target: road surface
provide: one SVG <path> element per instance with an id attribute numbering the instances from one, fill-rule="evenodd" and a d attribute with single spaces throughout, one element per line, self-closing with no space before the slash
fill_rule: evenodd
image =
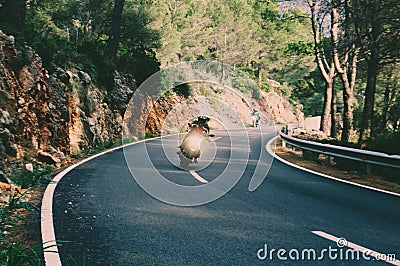
<path id="1" fill-rule="evenodd" d="M 265 144 L 260 141 L 259 130 L 247 129 L 251 146 L 249 162 L 241 179 L 232 190 L 214 202 L 195 207 L 180 207 L 164 203 L 147 194 L 134 180 L 127 166 L 122 149 L 103 155 L 77 167 L 66 175 L 57 186 L 54 197 L 54 225 L 57 241 L 62 244 L 59 248 L 63 265 L 275 265 L 390 265 L 372 257 L 353 259 L 347 247 L 339 248 L 335 239 L 330 240 L 325 237 L 330 235 L 384 254 L 394 254 L 400 259 L 400 198 L 320 177 L 294 168 L 274 160 L 267 177 L 257 190 L 250 192 L 248 188 L 256 162 Z M 198 186 L 203 183 L 189 172 L 180 169 L 170 163 L 162 152 L 160 138 L 147 141 L 147 147 L 154 166 L 171 181 L 186 186 Z M 215 144 L 217 148 L 214 163 L 195 173 L 210 182 L 224 170 L 229 152 L 226 148 L 231 143 L 226 135 L 216 133 Z M 135 144 L 126 149 L 133 156 L 144 156 L 135 152 L 140 148 Z M 264 136 L 267 141 L 275 135 L 272 129 Z M 312 232 L 323 232 L 324 237 Z M 284 249 L 278 258 L 278 249 Z M 312 256 L 311 250 L 315 250 L 316 258 Z"/>

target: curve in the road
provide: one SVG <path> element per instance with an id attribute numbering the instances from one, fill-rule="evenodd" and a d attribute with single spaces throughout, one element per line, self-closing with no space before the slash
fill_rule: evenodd
<path id="1" fill-rule="evenodd" d="M 163 262 L 167 264 L 188 264 L 198 262 L 197 264 L 220 263 L 240 264 L 256 262 L 256 248 L 267 242 L 273 247 L 326 247 L 329 243 L 311 236 L 311 231 L 323 231 L 346 237 L 376 250 L 389 251 L 398 249 L 395 235 L 400 232 L 396 225 L 400 221 L 398 200 L 378 193 L 319 178 L 278 162 L 269 175 L 269 182 L 250 195 L 247 188 L 252 175 L 247 172 L 241 181 L 223 198 L 205 206 L 193 208 L 182 208 L 161 203 L 146 195 L 130 180 L 125 169 L 126 175 L 118 179 L 118 184 L 109 184 L 106 192 L 101 184 L 105 182 L 116 182 L 115 168 L 123 170 L 122 153 L 119 151 L 114 154 L 104 156 L 84 165 L 67 176 L 61 191 L 57 188 L 55 204 L 59 207 L 55 212 L 58 237 L 71 233 L 76 237 L 85 234 L 81 240 L 85 243 L 91 243 L 88 237 L 95 238 L 99 245 L 96 249 L 104 251 L 115 252 L 112 257 L 123 261 L 112 261 L 112 264 L 146 262 L 150 263 Z M 64 215 L 64 206 L 77 194 L 80 198 L 73 198 L 74 205 L 80 199 L 81 205 Z M 211 182 L 212 169 L 204 169 L 200 174 Z M 76 219 L 78 214 L 83 216 L 88 215 L 90 221 L 85 217 L 75 225 L 69 224 Z M 47 194 L 52 201 L 56 182 Z M 95 194 L 93 198 L 82 198 L 82 194 L 89 196 L 89 192 Z M 275 260 L 267 263 L 277 265 L 281 263 Z M 126 184 L 136 186 L 132 192 Z M 126 251 L 125 244 L 130 244 L 131 248 Z M 262 151 L 266 146 L 264 144 L 257 149 Z M 251 159 L 258 158 L 257 154 L 253 154 Z M 55 241 L 53 224 L 53 237 L 50 241 Z M 105 153 L 89 158 L 91 160 Z M 67 191 L 69 195 L 61 197 Z M 115 203 L 109 200 L 117 198 Z M 52 209 L 47 205 L 47 212 Z M 61 265 L 51 263 L 46 265 Z"/>

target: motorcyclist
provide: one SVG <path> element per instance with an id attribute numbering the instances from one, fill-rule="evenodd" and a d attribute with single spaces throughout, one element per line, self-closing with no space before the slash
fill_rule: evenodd
<path id="1" fill-rule="evenodd" d="M 253 108 L 251 115 L 253 118 L 253 126 L 256 127 L 259 125 L 260 117 L 260 115 L 257 109 Z"/>
<path id="2" fill-rule="evenodd" d="M 190 124 L 191 128 L 193 125 L 197 125 L 203 127 L 207 130 L 207 135 L 210 131 L 210 128 L 208 124 L 210 120 L 210 118 L 208 116 L 202 115 L 200 116 L 194 121 Z"/>

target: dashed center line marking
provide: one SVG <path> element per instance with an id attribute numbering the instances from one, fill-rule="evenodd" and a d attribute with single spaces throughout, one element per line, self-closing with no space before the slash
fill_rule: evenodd
<path id="1" fill-rule="evenodd" d="M 381 261 L 385 261 L 388 263 L 399 266 L 400 265 L 400 261 L 392 258 L 392 259 L 385 255 L 367 248 L 345 240 L 346 244 L 345 247 L 347 247 L 361 252 L 369 257 L 375 257 L 377 260 Z M 313 231 L 311 232 L 315 234 L 322 237 L 335 242 L 339 245 L 339 241 L 343 238 L 339 238 L 329 234 L 322 231 Z"/>
<path id="2" fill-rule="evenodd" d="M 210 141 L 215 141 L 222 138 L 223 137 L 218 137 L 210 139 Z"/>
<path id="3" fill-rule="evenodd" d="M 203 178 L 193 170 L 191 170 L 188 172 L 200 182 L 205 184 L 209 182 Z"/>

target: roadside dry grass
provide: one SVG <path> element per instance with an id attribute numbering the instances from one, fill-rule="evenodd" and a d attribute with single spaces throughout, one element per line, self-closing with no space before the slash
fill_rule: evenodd
<path id="1" fill-rule="evenodd" d="M 400 194 L 400 180 L 396 181 L 388 180 L 388 178 L 374 174 L 366 174 L 351 170 L 347 170 L 341 169 L 332 165 L 326 165 L 324 157 L 322 156 L 317 160 L 310 160 L 303 158 L 301 150 L 293 150 L 287 147 L 282 147 L 279 139 L 277 139 L 275 145 L 271 145 L 276 148 L 274 150 L 277 155 L 285 160 L 305 168 L 311 170 L 331 176 L 344 180 L 368 186 Z"/>

